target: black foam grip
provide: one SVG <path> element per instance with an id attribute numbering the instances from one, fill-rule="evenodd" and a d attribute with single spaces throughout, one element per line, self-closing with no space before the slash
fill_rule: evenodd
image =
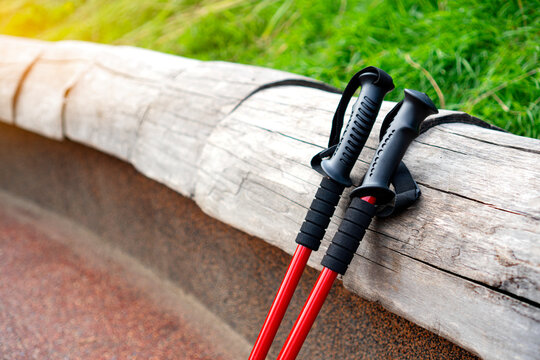
<path id="1" fill-rule="evenodd" d="M 344 219 L 339 227 L 337 232 L 325 255 L 322 260 L 322 265 L 327 268 L 343 275 L 346 271 L 372 219 L 375 214 L 375 206 L 358 198 L 353 199 L 345 214 Z"/>
<path id="2" fill-rule="evenodd" d="M 330 217 L 334 214 L 335 206 L 337 206 L 319 199 L 315 198 L 310 206 L 310 211 L 315 211 Z"/>
<path id="3" fill-rule="evenodd" d="M 349 207 L 346 212 L 344 216 L 344 220 L 349 221 L 355 224 L 364 228 L 368 227 L 371 220 L 370 216 L 366 216 L 364 215 L 368 215 L 363 211 L 350 207 Z"/>
<path id="4" fill-rule="evenodd" d="M 318 224 L 320 226 L 325 229 L 329 224 L 331 218 L 324 214 L 314 211 L 308 211 L 308 212 L 305 218 L 305 221 Z"/>
<path id="5" fill-rule="evenodd" d="M 341 232 L 349 235 L 354 237 L 355 236 L 364 232 L 368 224 L 362 223 L 364 224 L 356 224 L 355 222 L 347 220 L 343 220 L 343 221 L 340 225 Z"/>
<path id="6" fill-rule="evenodd" d="M 319 248 L 321 241 L 322 240 L 307 234 L 300 232 L 299 232 L 297 236 L 296 241 L 297 243 L 315 251 Z"/>
<path id="7" fill-rule="evenodd" d="M 323 177 L 320 184 L 320 188 L 326 189 L 332 192 L 337 194 L 341 194 L 342 193 L 344 189 L 343 185 L 340 184 L 327 177 Z"/>
<path id="8" fill-rule="evenodd" d="M 323 178 L 313 201 L 306 215 L 305 220 L 296 239 L 297 243 L 315 251 L 319 248 L 321 241 L 324 236 L 327 227 L 343 192 L 344 186 L 335 182 L 328 178 Z"/>
<path id="9" fill-rule="evenodd" d="M 349 264 L 352 259 L 354 255 L 354 251 L 352 251 L 349 249 L 339 246 L 335 246 L 335 244 L 332 244 L 328 249 L 325 256 L 330 256 L 330 257 L 335 259 L 339 259 L 340 262 L 345 264 Z"/>
<path id="10" fill-rule="evenodd" d="M 355 251 L 355 250 L 357 246 L 356 237 L 358 236 L 362 236 L 365 232 L 365 230 L 359 232 L 356 236 L 349 236 L 348 234 L 341 232 L 336 233 L 332 242 L 337 244 L 351 251 Z"/>
<path id="11" fill-rule="evenodd" d="M 308 221 L 305 221 L 302 225 L 300 231 L 301 232 L 309 234 L 313 236 L 313 237 L 320 238 L 324 237 L 325 231 L 325 227 L 319 226 L 319 224 L 315 224 Z"/>
<path id="12" fill-rule="evenodd" d="M 319 188 L 315 195 L 315 198 L 322 200 L 331 204 L 337 204 L 339 201 L 341 194 L 338 194 L 331 191 L 323 188 Z"/>

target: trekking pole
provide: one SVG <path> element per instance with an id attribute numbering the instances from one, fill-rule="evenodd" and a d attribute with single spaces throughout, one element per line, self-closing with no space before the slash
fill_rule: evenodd
<path id="1" fill-rule="evenodd" d="M 298 245 L 249 357 L 250 360 L 261 360 L 265 359 L 312 251 L 318 250 L 327 227 L 343 192 L 344 188 L 352 185 L 350 173 L 358 157 L 368 138 L 385 95 L 394 88 L 392 78 L 383 70 L 373 67 L 367 67 L 354 75 L 345 90 L 335 113 L 329 144 L 329 148 L 316 155 L 312 161 L 312 167 L 324 176 L 317 191 L 296 239 Z M 340 132 L 343 122 L 343 118 L 348 102 L 356 90 L 361 85 L 361 90 L 357 100 L 353 107 L 350 119 L 340 140 Z"/>
<path id="2" fill-rule="evenodd" d="M 323 269 L 317 281 L 291 331 L 279 355 L 277 360 L 291 360 L 296 358 L 338 274 L 344 275 L 375 213 L 375 205 L 382 205 L 391 202 L 395 195 L 389 186 L 394 173 L 412 140 L 418 135 L 421 122 L 428 116 L 438 112 L 431 100 L 424 93 L 406 89 L 404 100 L 395 107 L 389 114 L 394 117 L 389 124 L 370 164 L 361 186 L 357 188 L 351 193 L 352 201 L 347 209 L 343 219 L 322 261 Z"/>

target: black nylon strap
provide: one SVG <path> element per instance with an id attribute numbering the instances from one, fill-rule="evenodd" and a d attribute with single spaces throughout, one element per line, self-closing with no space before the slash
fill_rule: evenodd
<path id="1" fill-rule="evenodd" d="M 433 127 L 444 124 L 457 123 L 461 123 L 478 126 L 484 128 L 492 130 L 504 132 L 508 133 L 508 131 L 494 125 L 488 123 L 480 119 L 465 113 L 456 113 L 443 116 L 437 117 L 430 119 L 425 120 L 422 124 L 420 128 L 420 135 Z"/>
<path id="2" fill-rule="evenodd" d="M 393 204 L 388 204 L 378 209 L 376 216 L 380 218 L 385 218 L 399 213 L 406 209 L 416 201 L 421 194 L 420 189 L 404 163 L 401 161 L 391 181 L 392 185 L 393 184 L 396 195 Z"/>
<path id="3" fill-rule="evenodd" d="M 411 206 L 417 200 L 421 194 L 420 188 L 414 180 L 410 172 L 404 163 L 401 161 L 391 180 L 393 186 L 396 194 L 393 204 L 388 204 L 377 210 L 377 217 L 381 218 L 385 218 L 399 213 Z M 493 130 L 506 132 L 504 130 L 481 120 L 464 113 L 458 113 L 442 117 L 438 117 L 424 121 L 421 126 L 420 133 L 421 134 L 434 127 L 439 125 L 451 123 L 464 123 L 474 125 Z M 379 138 L 382 139 L 385 133 L 402 105 L 402 100 L 387 114 L 382 124 Z"/>

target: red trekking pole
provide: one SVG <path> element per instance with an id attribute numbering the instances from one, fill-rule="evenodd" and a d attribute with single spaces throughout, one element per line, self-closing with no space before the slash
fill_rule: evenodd
<path id="1" fill-rule="evenodd" d="M 249 358 L 251 360 L 261 360 L 265 359 L 312 251 L 318 250 L 327 227 L 343 192 L 344 188 L 352 185 L 350 173 L 358 157 L 368 138 L 385 95 L 394 88 L 393 80 L 386 72 L 374 67 L 367 67 L 353 76 L 343 94 L 334 116 L 332 129 L 328 148 L 315 156 L 311 163 L 312 167 L 324 176 L 296 239 L 298 246 L 272 304 Z M 351 98 L 360 85 L 361 89 L 357 102 L 354 104 L 351 116 L 343 135 L 340 141 L 340 136 L 345 110 Z"/>
<path id="2" fill-rule="evenodd" d="M 421 122 L 428 116 L 438 112 L 431 100 L 423 93 L 412 90 L 405 90 L 405 98 L 389 113 L 385 122 L 387 128 L 364 178 L 362 185 L 354 190 L 351 194 L 352 200 L 336 233 L 322 261 L 323 269 L 317 281 L 289 335 L 279 355 L 277 360 L 291 360 L 296 358 L 327 296 L 337 275 L 345 273 L 375 213 L 375 205 L 384 205 L 394 200 L 395 194 L 388 186 L 408 147 L 414 138 L 418 135 Z"/>

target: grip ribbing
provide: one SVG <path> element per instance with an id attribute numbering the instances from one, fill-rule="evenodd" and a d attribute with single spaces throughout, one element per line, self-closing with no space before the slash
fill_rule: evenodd
<path id="1" fill-rule="evenodd" d="M 361 152 L 368 138 L 386 93 L 393 89 L 394 85 L 390 76 L 380 69 L 372 68 L 373 72 L 365 72 L 361 77 L 362 87 L 358 99 L 353 107 L 351 115 L 340 141 L 337 145 L 333 154 L 329 159 L 322 160 L 320 164 L 321 171 L 333 180 L 346 186 L 352 186 L 352 181 L 350 178 L 350 173 Z"/>
<path id="2" fill-rule="evenodd" d="M 427 116 L 437 113 L 438 111 L 432 101 L 426 94 L 414 90 L 404 89 L 405 97 L 403 101 L 397 105 L 388 115 L 391 119 L 385 119 L 388 125 L 380 142 L 361 186 L 353 191 L 351 197 L 374 196 L 377 200 L 377 204 L 388 204 L 394 197 L 394 193 L 389 186 L 392 177 L 396 170 L 408 147 L 419 132 L 420 125 Z"/>
<path id="3" fill-rule="evenodd" d="M 350 121 L 348 122 L 341 140 L 337 147 L 333 156 L 347 168 L 352 169 L 357 158 L 368 139 L 381 104 L 375 102 L 367 95 L 358 99 L 354 106 Z"/>
<path id="4" fill-rule="evenodd" d="M 323 238 L 327 227 L 343 192 L 344 186 L 328 178 L 324 177 L 321 182 L 318 190 L 306 215 L 305 220 L 301 227 L 296 239 L 297 243 L 306 247 L 314 251 L 318 250 L 322 239 Z"/>
<path id="5" fill-rule="evenodd" d="M 344 218 L 337 231 L 321 263 L 326 268 L 343 275 L 346 271 L 375 213 L 375 206 L 359 198 L 354 197 L 346 212 Z"/>

